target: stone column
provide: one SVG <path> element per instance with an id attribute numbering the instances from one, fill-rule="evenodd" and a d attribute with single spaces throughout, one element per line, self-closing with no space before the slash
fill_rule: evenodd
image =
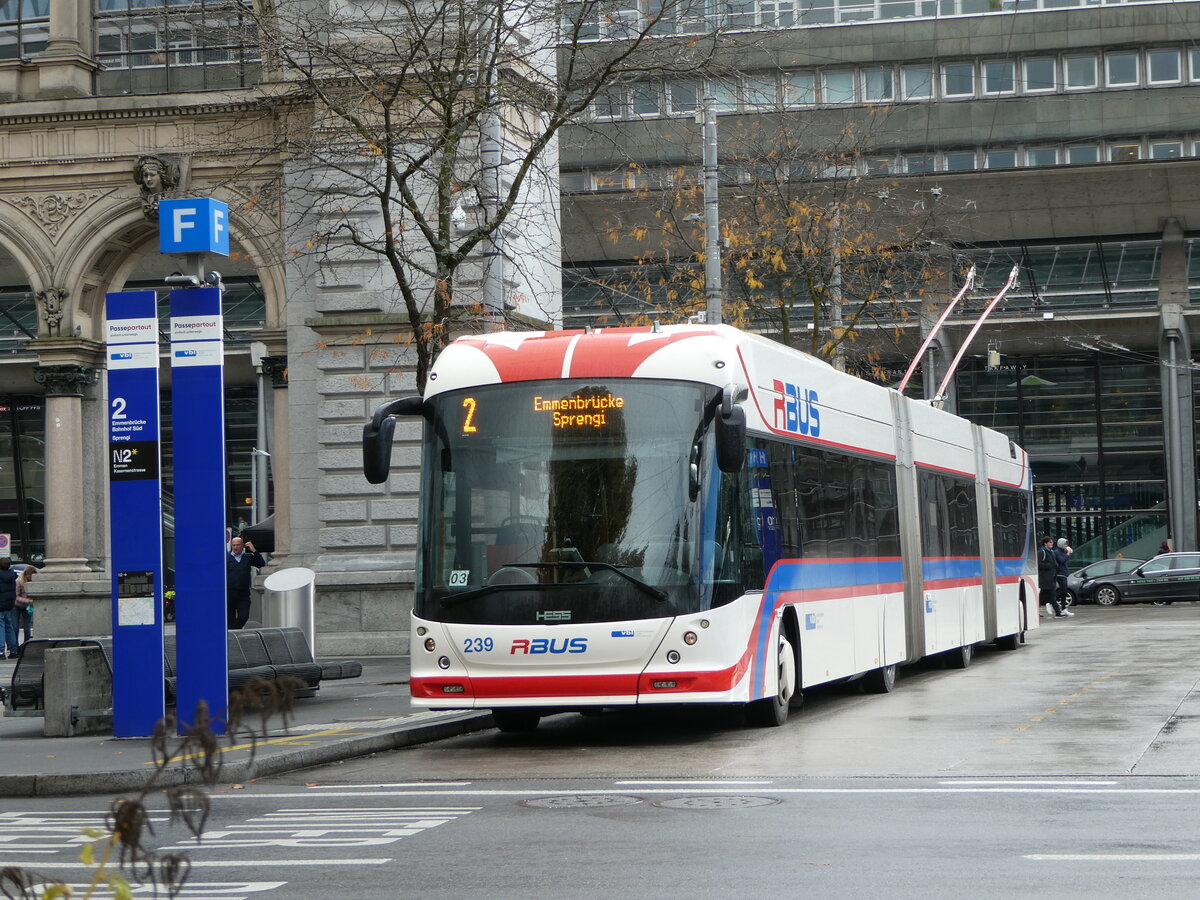
<path id="1" fill-rule="evenodd" d="M 287 566 L 286 559 L 290 549 L 290 539 L 289 438 L 287 356 L 267 356 L 262 359 L 263 372 L 270 377 L 274 395 L 273 447 L 271 461 L 273 466 L 275 550 L 272 556 L 272 565 Z"/>
<path id="2" fill-rule="evenodd" d="M 1197 510 L 1195 434 L 1192 360 L 1192 344 L 1185 312 L 1189 304 L 1187 257 L 1182 226 L 1177 219 L 1167 219 L 1163 230 L 1158 295 L 1160 322 L 1159 346 L 1163 419 L 1164 454 L 1167 466 L 1167 487 L 1169 502 L 1169 536 L 1175 550 L 1196 550 L 1198 537 Z"/>
<path id="3" fill-rule="evenodd" d="M 90 572 L 85 542 L 83 510 L 87 499 L 84 495 L 82 398 L 85 389 L 96 381 L 97 371 L 91 366 L 75 364 L 35 366 L 34 377 L 46 390 L 45 464 L 46 468 L 46 572 Z"/>
<path id="4" fill-rule="evenodd" d="M 38 96 L 43 97 L 59 97 L 90 96 L 93 92 L 93 74 L 99 66 L 91 57 L 90 50 L 92 44 L 92 22 L 91 5 L 80 0 L 50 0 L 50 21 L 47 47 L 36 58 L 38 73 Z"/>

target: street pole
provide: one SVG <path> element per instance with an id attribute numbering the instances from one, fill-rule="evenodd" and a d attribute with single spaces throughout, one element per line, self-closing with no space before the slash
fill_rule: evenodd
<path id="1" fill-rule="evenodd" d="M 718 205 L 718 190 L 717 125 L 715 111 L 715 98 L 707 93 L 702 101 L 703 196 L 704 210 L 706 324 L 720 324 L 722 320 L 722 282 Z"/>
<path id="2" fill-rule="evenodd" d="M 491 49 L 492 57 L 488 66 L 486 97 L 487 108 L 480 119 L 480 142 L 482 205 L 485 225 L 494 223 L 498 217 L 502 187 L 503 132 L 497 80 L 500 76 L 498 58 L 501 44 L 502 6 L 497 0 L 493 6 Z M 502 330 L 504 318 L 504 238 L 502 226 L 496 225 L 483 242 L 482 303 L 486 330 L 490 332 Z"/>

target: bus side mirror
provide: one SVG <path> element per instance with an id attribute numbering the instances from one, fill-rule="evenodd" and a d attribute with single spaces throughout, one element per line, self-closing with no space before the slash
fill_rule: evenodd
<path id="1" fill-rule="evenodd" d="M 363 471 L 368 482 L 372 484 L 381 484 L 387 480 L 390 470 L 390 464 L 395 426 L 395 416 L 400 415 L 410 416 L 422 414 L 422 397 L 405 397 L 382 405 L 375 412 L 371 421 L 363 427 Z"/>
<path id="2" fill-rule="evenodd" d="M 747 431 L 745 409 L 740 406 L 732 406 L 728 412 L 722 411 L 716 421 L 716 451 L 718 467 L 724 473 L 733 474 L 740 471 L 744 463 L 746 452 L 745 448 Z"/>

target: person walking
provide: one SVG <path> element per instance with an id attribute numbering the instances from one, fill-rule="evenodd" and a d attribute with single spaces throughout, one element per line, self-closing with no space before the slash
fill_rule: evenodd
<path id="1" fill-rule="evenodd" d="M 227 602 L 227 628 L 235 630 L 242 629 L 249 617 L 251 580 L 253 575 L 252 568 L 260 568 L 266 565 L 265 558 L 255 550 L 253 543 L 243 541 L 242 537 L 234 537 L 230 544 L 230 550 L 226 558 Z"/>
<path id="2" fill-rule="evenodd" d="M 19 638 L 23 630 L 23 643 L 28 643 L 31 639 L 33 615 L 34 611 L 33 601 L 27 591 L 28 584 L 34 577 L 37 571 L 33 565 L 28 565 L 18 575 L 16 583 L 16 598 L 17 616 L 16 627 Z"/>
<path id="3" fill-rule="evenodd" d="M 1161 542 L 1159 550 L 1156 555 L 1163 555 L 1171 552 L 1169 543 L 1165 540 Z"/>
<path id="4" fill-rule="evenodd" d="M 1069 603 L 1067 587 L 1069 575 L 1068 560 L 1073 551 L 1065 537 L 1060 537 L 1054 549 L 1056 574 L 1056 592 L 1059 605 L 1063 613 L 1067 616 L 1075 615 L 1068 609 Z"/>
<path id="5" fill-rule="evenodd" d="M 1038 571 L 1039 602 L 1042 607 L 1046 609 L 1048 615 L 1061 618 L 1067 616 L 1060 606 L 1057 597 L 1057 561 L 1054 549 L 1054 542 L 1052 537 L 1048 535 L 1042 538 L 1042 544 L 1037 553 Z"/>
<path id="6" fill-rule="evenodd" d="M 18 654 L 16 595 L 17 573 L 13 571 L 11 557 L 0 557 L 0 624 L 4 653 L 8 658 L 16 658 Z"/>

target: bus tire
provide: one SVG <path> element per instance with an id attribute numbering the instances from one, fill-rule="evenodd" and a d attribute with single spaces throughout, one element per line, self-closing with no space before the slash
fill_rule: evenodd
<path id="1" fill-rule="evenodd" d="M 943 659 L 947 668 L 954 669 L 964 669 L 968 667 L 972 659 L 973 651 L 973 646 L 969 644 L 944 652 Z"/>
<path id="2" fill-rule="evenodd" d="M 896 679 L 897 666 L 893 664 L 884 666 L 866 673 L 862 681 L 864 690 L 869 693 L 885 694 L 893 691 Z"/>
<path id="3" fill-rule="evenodd" d="M 767 727 L 780 727 L 786 722 L 797 681 L 796 675 L 795 654 L 791 644 L 781 630 L 779 636 L 777 655 L 777 688 L 774 696 L 751 702 L 748 706 L 747 715 L 752 724 Z"/>
<path id="4" fill-rule="evenodd" d="M 1020 632 L 997 637 L 994 642 L 996 647 L 1000 650 L 1005 651 L 1014 651 L 1018 649 L 1020 645 Z"/>
<path id="5" fill-rule="evenodd" d="M 510 733 L 526 733 L 534 731 L 540 722 L 541 714 L 537 710 L 528 708 L 497 708 L 492 710 L 492 715 L 495 725 L 501 732 Z"/>

